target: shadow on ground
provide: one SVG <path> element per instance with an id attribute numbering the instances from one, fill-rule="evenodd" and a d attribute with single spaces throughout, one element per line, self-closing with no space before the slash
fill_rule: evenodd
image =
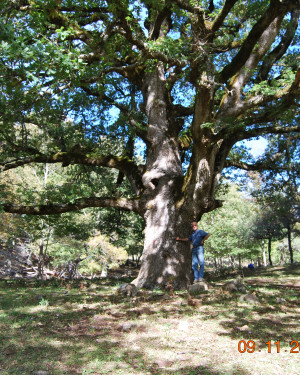
<path id="1" fill-rule="evenodd" d="M 186 290 L 177 292 L 173 297 L 162 291 L 142 291 L 134 298 L 124 297 L 116 293 L 118 285 L 131 279 L 65 282 L 51 281 L 44 282 L 14 281 L 8 280 L 0 282 L 0 338 L 3 348 L 0 354 L 0 371 L 4 374 L 32 374 L 38 371 L 48 371 L 48 374 L 114 374 L 201 375 L 220 375 L 225 373 L 229 375 L 247 375 L 252 373 L 234 362 L 229 370 L 220 371 L 215 365 L 204 356 L 188 347 L 190 331 L 182 331 L 182 344 L 174 336 L 174 321 L 179 322 L 187 319 L 193 322 L 211 322 L 221 329 L 216 335 L 234 340 L 253 340 L 259 349 L 266 349 L 266 344 L 269 340 L 278 341 L 287 348 L 292 340 L 297 340 L 296 334 L 299 330 L 299 297 L 300 266 L 278 268 L 256 271 L 244 279 L 249 293 L 256 293 L 260 302 L 252 305 L 240 301 L 240 295 L 224 293 L 219 287 L 220 279 L 216 280 L 213 290 L 194 299 L 198 303 L 189 306 Z M 165 359 L 169 350 L 175 355 Z M 215 358 L 212 349 L 210 359 Z M 151 354 L 152 348 L 155 354 Z"/>

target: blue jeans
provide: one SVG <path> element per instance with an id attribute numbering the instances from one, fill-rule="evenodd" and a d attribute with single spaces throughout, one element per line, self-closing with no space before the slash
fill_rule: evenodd
<path id="1" fill-rule="evenodd" d="M 192 255 L 192 268 L 194 272 L 194 276 L 195 280 L 197 280 L 204 277 L 204 247 L 202 246 L 198 246 L 200 247 L 193 248 Z M 200 270 L 199 267 L 198 267 L 200 264 Z"/>

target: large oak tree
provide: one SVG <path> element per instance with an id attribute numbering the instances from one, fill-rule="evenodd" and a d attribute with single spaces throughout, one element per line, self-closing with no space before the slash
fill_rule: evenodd
<path id="1" fill-rule="evenodd" d="M 95 190 L 93 194 L 66 201 L 24 203 L 3 201 L 3 209 L 9 213 L 48 215 L 91 207 L 108 207 L 132 210 L 143 217 L 146 225 L 142 266 L 136 283 L 140 287 L 162 286 L 173 276 L 177 288 L 189 284 L 190 256 L 188 246 L 175 241 L 176 234 L 185 238 L 190 230 L 189 223 L 222 204 L 214 196 L 223 168 L 231 166 L 251 170 L 268 168 L 268 160 L 249 164 L 235 145 L 240 141 L 270 134 L 291 134 L 296 137 L 299 130 L 297 107 L 300 73 L 297 67 L 297 31 L 300 7 L 300 0 L 161 0 L 108 0 L 1 0 L 1 41 L 0 72 L 1 91 L 0 114 L 1 172 L 33 163 L 60 163 L 64 167 L 75 164 L 91 168 L 112 168 L 119 171 L 114 189 L 106 196 Z M 125 180 L 130 183 L 131 193 L 121 197 L 118 188 Z M 144 163 L 135 156 L 142 144 L 145 148 Z M 112 145 L 122 143 L 122 151 Z"/>

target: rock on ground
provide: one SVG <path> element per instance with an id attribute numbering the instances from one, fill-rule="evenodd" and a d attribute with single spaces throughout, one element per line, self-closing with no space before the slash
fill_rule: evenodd
<path id="1" fill-rule="evenodd" d="M 136 296 L 138 291 L 136 286 L 133 284 L 122 284 L 118 289 L 118 293 L 123 295 L 125 296 L 132 297 Z"/>
<path id="2" fill-rule="evenodd" d="M 252 304 L 256 304 L 260 302 L 258 298 L 255 294 L 249 293 L 248 294 L 242 295 L 239 299 L 240 302 L 246 302 Z"/>
<path id="3" fill-rule="evenodd" d="M 245 286 L 240 279 L 235 279 L 237 280 L 233 280 L 226 283 L 222 286 L 222 289 L 231 293 L 234 292 L 246 293 L 246 288 Z"/>
<path id="4" fill-rule="evenodd" d="M 210 284 L 207 281 L 203 280 L 195 284 L 189 286 L 188 291 L 191 295 L 193 295 L 198 294 L 202 292 L 206 292 L 208 290 L 212 288 Z"/>

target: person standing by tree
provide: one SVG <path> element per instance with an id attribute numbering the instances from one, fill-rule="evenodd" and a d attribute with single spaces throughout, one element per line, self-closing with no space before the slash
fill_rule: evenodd
<path id="1" fill-rule="evenodd" d="M 184 238 L 176 237 L 176 241 L 188 241 L 192 242 L 193 247 L 192 254 L 192 267 L 194 274 L 194 278 L 195 278 L 194 282 L 196 283 L 202 280 L 204 275 L 204 243 L 210 236 L 210 234 L 202 230 L 198 229 L 198 225 L 197 222 L 192 222 L 191 227 L 192 225 L 193 232 L 188 238 Z"/>

